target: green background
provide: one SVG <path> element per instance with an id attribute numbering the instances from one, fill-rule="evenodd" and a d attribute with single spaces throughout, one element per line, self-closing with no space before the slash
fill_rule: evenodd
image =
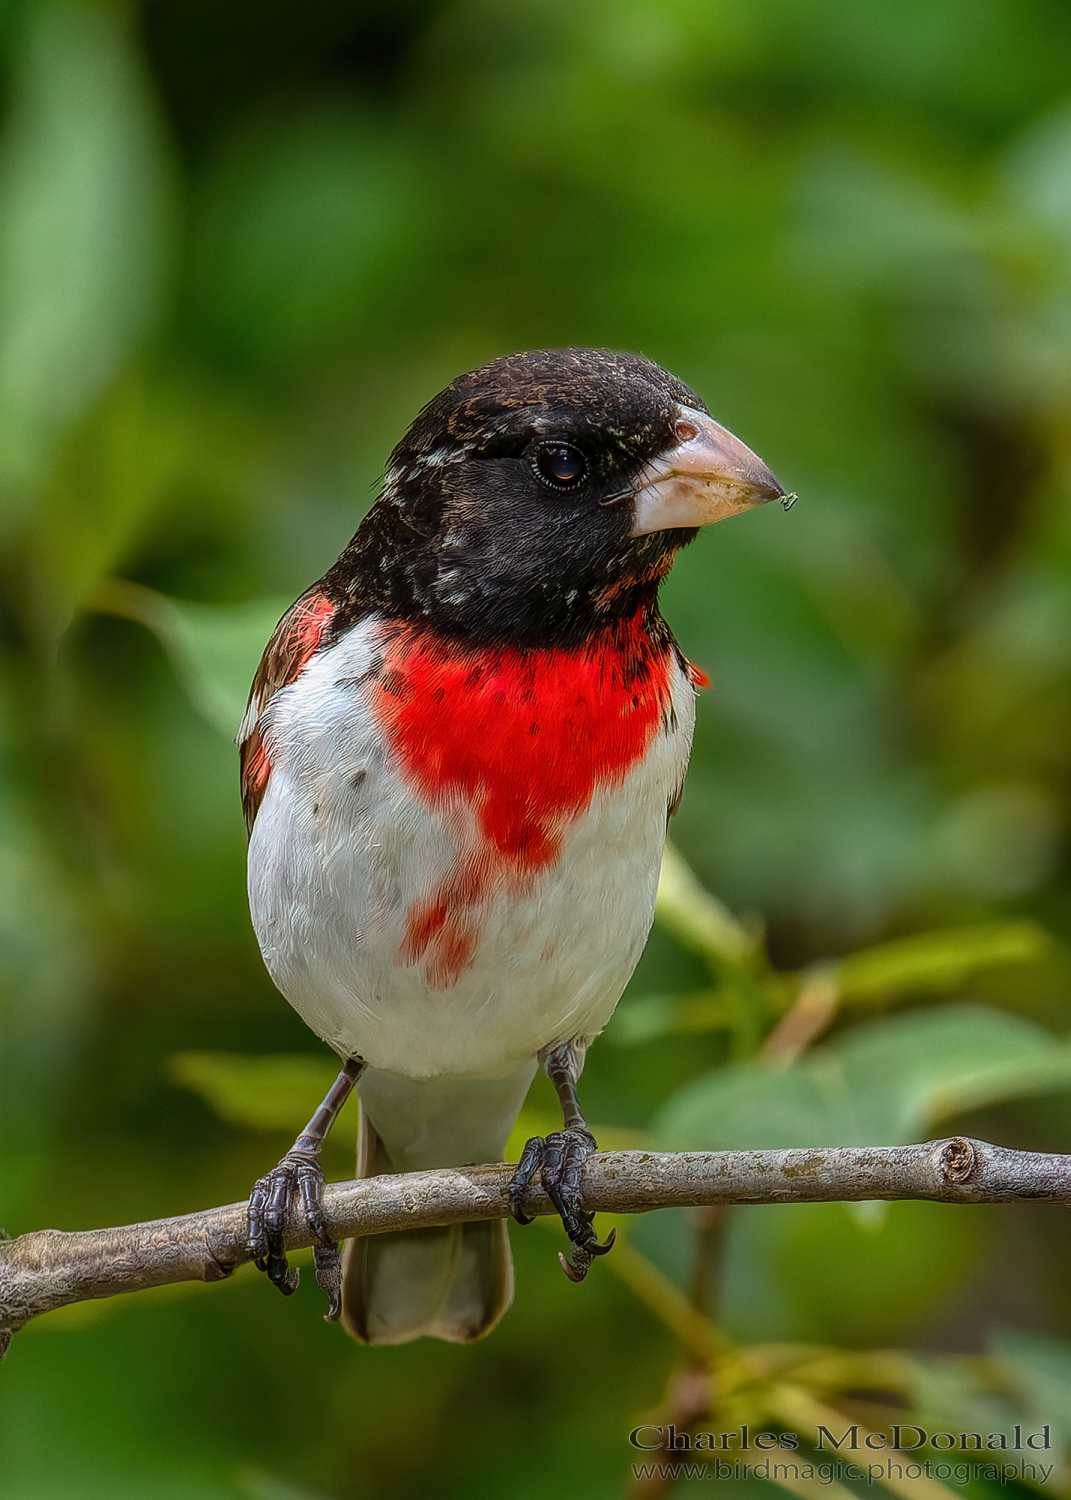
<path id="1" fill-rule="evenodd" d="M 330 1063 L 264 975 L 247 919 L 233 733 L 245 685 L 275 616 L 334 559 L 371 499 L 390 448 L 418 407 L 459 371 L 507 350 L 572 343 L 640 349 L 686 379 L 801 499 L 707 532 L 679 561 L 663 603 L 685 652 L 711 675 L 675 842 L 702 881 L 741 920 L 740 945 L 689 940 L 668 915 L 583 1079 L 586 1109 L 604 1144 L 743 1145 L 909 1140 L 958 1128 L 1020 1147 L 1071 1151 L 1071 865 L 1071 9 L 1059 0 L 402 0 L 5 2 L 0 12 L 0 1218 L 8 1232 L 122 1223 L 236 1200 L 281 1152 Z M 61 1312 L 16 1335 L 0 1377 L 0 1492 L 17 1500 L 321 1500 L 325 1497 L 622 1495 L 628 1484 L 628 1430 L 666 1408 L 683 1357 L 657 1290 L 695 1283 L 692 1219 L 665 1213 L 632 1225 L 627 1247 L 575 1288 L 559 1273 L 552 1230 L 517 1231 L 518 1301 L 487 1343 L 367 1351 L 323 1323 L 312 1284 L 286 1302 L 247 1269 L 225 1286 L 175 1288 Z M 735 1209 L 699 1295 L 739 1344 L 822 1347 L 913 1350 L 898 1388 L 903 1411 L 958 1425 L 1038 1420 L 1071 1434 L 1071 1279 L 1064 1209 L 901 1206 Z M 799 970 L 863 950 L 871 956 L 840 969 L 832 1036 L 776 1075 L 754 1053 L 797 991 Z M 854 1364 L 835 1395 L 850 1419 L 881 1422 L 890 1388 Z M 351 1171 L 354 1111 L 346 1112 L 327 1160 L 332 1175 Z M 774 1420 L 762 1392 L 706 1421 Z M 919 933 L 921 947 L 873 949 Z"/>

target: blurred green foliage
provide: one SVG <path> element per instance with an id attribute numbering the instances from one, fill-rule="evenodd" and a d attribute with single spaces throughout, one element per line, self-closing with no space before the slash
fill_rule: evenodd
<path id="1" fill-rule="evenodd" d="M 9 1231 L 115 1223 L 235 1200 L 278 1154 L 330 1063 L 265 978 L 248 926 L 232 735 L 258 651 L 280 609 L 333 560 L 371 498 L 388 451 L 417 407 L 461 369 L 508 349 L 577 342 L 641 349 L 681 375 L 803 498 L 790 514 L 762 511 L 702 537 L 677 563 L 664 603 L 684 650 L 713 676 L 648 953 L 583 1082 L 602 1140 L 718 1146 L 905 1139 L 961 1127 L 1020 1147 L 1071 1150 L 1071 861 L 1071 12 L 1057 0 L 609 0 L 520 6 L 505 0 L 232 0 L 6 0 L 0 7 L 0 1218 Z M 71 1309 L 20 1333 L 0 1379 L 0 1491 L 16 1500 L 238 1500 L 624 1493 L 636 1422 L 674 1417 L 698 1370 L 714 1424 L 896 1419 L 998 1427 L 1021 1418 L 1071 1441 L 1071 1317 L 1064 1214 L 1039 1204 L 988 1210 L 902 1203 L 737 1209 L 717 1221 L 676 1213 L 646 1216 L 579 1290 L 560 1276 L 547 1228 L 517 1234 L 518 1303 L 486 1344 L 363 1351 L 323 1324 L 311 1287 L 284 1303 L 254 1276 Z M 344 1115 L 330 1165 L 346 1173 L 354 1128 Z M 524 1119 L 550 1116 L 548 1089 L 537 1082 Z"/>

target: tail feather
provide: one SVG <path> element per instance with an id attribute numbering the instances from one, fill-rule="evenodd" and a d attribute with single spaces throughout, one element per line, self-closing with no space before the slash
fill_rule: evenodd
<path id="1" fill-rule="evenodd" d="M 469 1343 L 490 1332 L 512 1302 L 514 1282 L 512 1260 L 504 1221 L 391 1233 L 352 1241 L 347 1248 L 344 1264 L 343 1325 L 359 1341 L 371 1344 L 400 1344 L 426 1335 L 455 1343 Z"/>
<path id="2" fill-rule="evenodd" d="M 506 1223 L 495 1221 L 396 1232 L 352 1240 L 345 1250 L 343 1274 L 343 1327 L 360 1342 L 397 1345 L 425 1335 L 456 1343 L 472 1342 L 492 1330 L 513 1299 L 514 1277 Z M 372 1087 L 363 1086 L 357 1175 L 370 1176 L 389 1172 L 501 1159 L 505 1143 L 534 1069 L 527 1068 L 508 1081 L 464 1080 L 418 1084 L 372 1077 Z M 379 1130 L 388 1136 L 390 1152 Z"/>

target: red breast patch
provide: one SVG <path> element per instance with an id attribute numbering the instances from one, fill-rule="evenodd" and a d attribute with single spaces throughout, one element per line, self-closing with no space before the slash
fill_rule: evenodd
<path id="1" fill-rule="evenodd" d="M 557 859 L 567 825 L 586 810 L 597 787 L 619 783 L 647 751 L 668 705 L 672 650 L 653 645 L 639 617 L 605 632 L 579 650 L 467 649 L 417 629 L 402 629 L 390 640 L 374 695 L 375 710 L 406 777 L 437 807 L 463 806 L 474 810 L 481 839 L 436 891 L 409 911 L 404 961 L 425 961 L 429 982 L 443 988 L 453 983 L 472 959 L 476 945 L 475 908 L 489 881 L 502 879 L 518 885 Z"/>

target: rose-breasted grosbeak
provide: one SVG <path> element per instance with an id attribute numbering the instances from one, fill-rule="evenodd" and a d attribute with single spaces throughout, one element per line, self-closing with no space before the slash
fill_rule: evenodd
<path id="1" fill-rule="evenodd" d="M 567 1271 L 579 1280 L 602 1249 L 579 1197 L 583 1161 L 595 1148 L 574 1091 L 589 1042 L 606 1024 L 638 960 L 650 927 L 666 824 L 680 797 L 694 724 L 694 674 L 658 610 L 657 593 L 677 551 L 704 525 L 783 495 L 775 476 L 680 381 L 638 355 L 569 349 L 507 356 L 459 377 L 420 413 L 392 455 L 382 492 L 339 559 L 284 615 L 260 663 L 240 737 L 252 918 L 268 970 L 285 997 L 345 1062 L 337 1083 L 291 1152 L 253 1189 L 249 1241 L 258 1262 L 284 1291 L 293 1286 L 281 1232 L 294 1194 L 323 1243 L 317 1273 L 339 1315 L 339 1262 L 320 1215 L 319 1147 L 339 1107 L 360 1076 L 359 1172 L 364 1175 L 499 1160 L 537 1066 L 543 1065 L 563 1102 L 564 1130 L 528 1143 L 510 1195 L 520 1221 L 525 1188 L 538 1168 L 573 1244 Z M 489 1331 L 511 1301 L 513 1277 L 505 1223 L 491 1222 L 387 1234 L 350 1242 L 340 1312 L 353 1335 L 371 1343 L 400 1343 L 424 1334 L 462 1343 Z"/>

